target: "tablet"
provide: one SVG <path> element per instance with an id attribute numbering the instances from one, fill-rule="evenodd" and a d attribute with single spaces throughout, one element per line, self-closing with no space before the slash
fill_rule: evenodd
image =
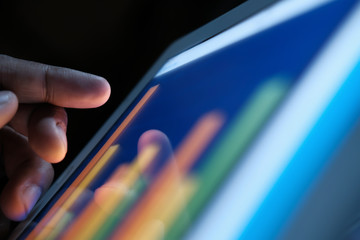
<path id="1" fill-rule="evenodd" d="M 258 1 L 250 0 L 233 10 L 174 43 L 159 59 L 131 93 L 36 206 L 28 218 L 15 229 L 12 239 L 328 239 L 348 236 L 347 229 L 356 218 L 360 205 L 360 150 L 359 146 L 360 136 L 360 3 L 356 0 L 329 1 L 325 0 Z"/>

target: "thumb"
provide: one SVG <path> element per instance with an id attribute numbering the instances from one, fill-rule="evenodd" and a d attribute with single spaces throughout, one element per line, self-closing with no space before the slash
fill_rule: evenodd
<path id="1" fill-rule="evenodd" d="M 18 101 L 16 95 L 10 91 L 0 91 L 0 128 L 1 128 L 9 122 L 14 116 L 17 111 L 18 105 Z"/>

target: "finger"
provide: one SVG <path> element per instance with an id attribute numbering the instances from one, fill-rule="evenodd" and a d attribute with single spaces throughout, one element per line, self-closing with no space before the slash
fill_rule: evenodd
<path id="1" fill-rule="evenodd" d="M 27 144 L 26 138 L 20 135 L 10 128 L 6 127 L 0 131 L 0 140 L 3 147 L 3 154 L 5 170 L 9 180 L 2 192 L 0 198 L 1 209 L 6 216 L 10 219 L 17 221 L 23 220 L 28 214 L 44 191 L 48 188 L 53 178 L 54 173 L 51 164 L 43 160 L 36 155 Z"/>
<path id="2" fill-rule="evenodd" d="M 25 136 L 28 136 L 28 130 L 29 120 L 34 111 L 40 106 L 37 104 L 19 104 L 18 107 L 17 111 L 15 115 L 10 121 L 8 124 L 10 126 L 19 133 L 20 133 Z"/>
<path id="3" fill-rule="evenodd" d="M 8 91 L 0 91 L 0 128 L 1 128 L 5 125 L 12 119 L 16 112 L 18 107 L 18 101 L 16 97 L 12 92 Z"/>
<path id="4" fill-rule="evenodd" d="M 51 163 L 56 163 L 60 161 L 65 157 L 67 150 L 67 139 L 66 135 L 67 121 L 67 115 L 64 109 L 60 107 L 58 107 L 51 105 L 45 104 L 35 109 L 30 118 L 28 124 L 28 140 L 31 147 L 35 152 L 38 155 L 43 159 Z"/>
<path id="5" fill-rule="evenodd" d="M 18 59 L 3 55 L 0 55 L 0 85 L 5 89 L 13 91 L 17 96 L 20 103 L 29 103 L 46 102 L 63 107 L 82 108 L 86 108 L 97 107 L 105 103 L 108 99 L 110 95 L 110 87 L 108 83 L 104 78 L 74 70 L 37 63 Z"/>
<path id="6" fill-rule="evenodd" d="M 63 108 L 47 104 L 21 104 L 16 114 L 9 124 L 15 130 L 28 138 L 29 143 L 32 148 L 40 157 L 49 162 L 53 163 L 61 161 L 64 158 L 67 151 L 67 140 L 66 136 L 67 120 L 67 114 Z"/>

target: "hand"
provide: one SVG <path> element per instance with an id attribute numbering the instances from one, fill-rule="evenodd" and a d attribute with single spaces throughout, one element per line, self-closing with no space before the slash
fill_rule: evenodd
<path id="1" fill-rule="evenodd" d="M 73 70 L 21 60 L 6 56 L 0 54 L 0 155 L 2 159 L 3 169 L 8 180 L 4 185 L 0 198 L 0 206 L 4 215 L 8 218 L 16 221 L 23 220 L 27 215 L 41 195 L 49 186 L 53 178 L 53 170 L 51 164 L 61 161 L 65 156 L 67 149 L 66 129 L 67 125 L 67 117 L 64 107 L 77 108 L 90 108 L 97 107 L 105 103 L 110 95 L 110 87 L 106 80 L 97 76 Z"/>

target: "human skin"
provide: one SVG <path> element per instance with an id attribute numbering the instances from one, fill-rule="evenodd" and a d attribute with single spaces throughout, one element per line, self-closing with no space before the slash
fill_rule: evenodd
<path id="1" fill-rule="evenodd" d="M 52 181 L 54 173 L 51 163 L 57 163 L 63 159 L 67 151 L 67 139 L 66 135 L 67 121 L 67 115 L 64 108 L 90 108 L 99 107 L 107 101 L 110 95 L 110 86 L 104 78 L 79 71 L 22 60 L 0 54 L 0 154 L 5 174 L 8 180 L 4 185 L 0 197 L 0 208 L 7 219 L 18 221 L 25 219 L 30 211 L 44 191 L 48 188 Z"/>

